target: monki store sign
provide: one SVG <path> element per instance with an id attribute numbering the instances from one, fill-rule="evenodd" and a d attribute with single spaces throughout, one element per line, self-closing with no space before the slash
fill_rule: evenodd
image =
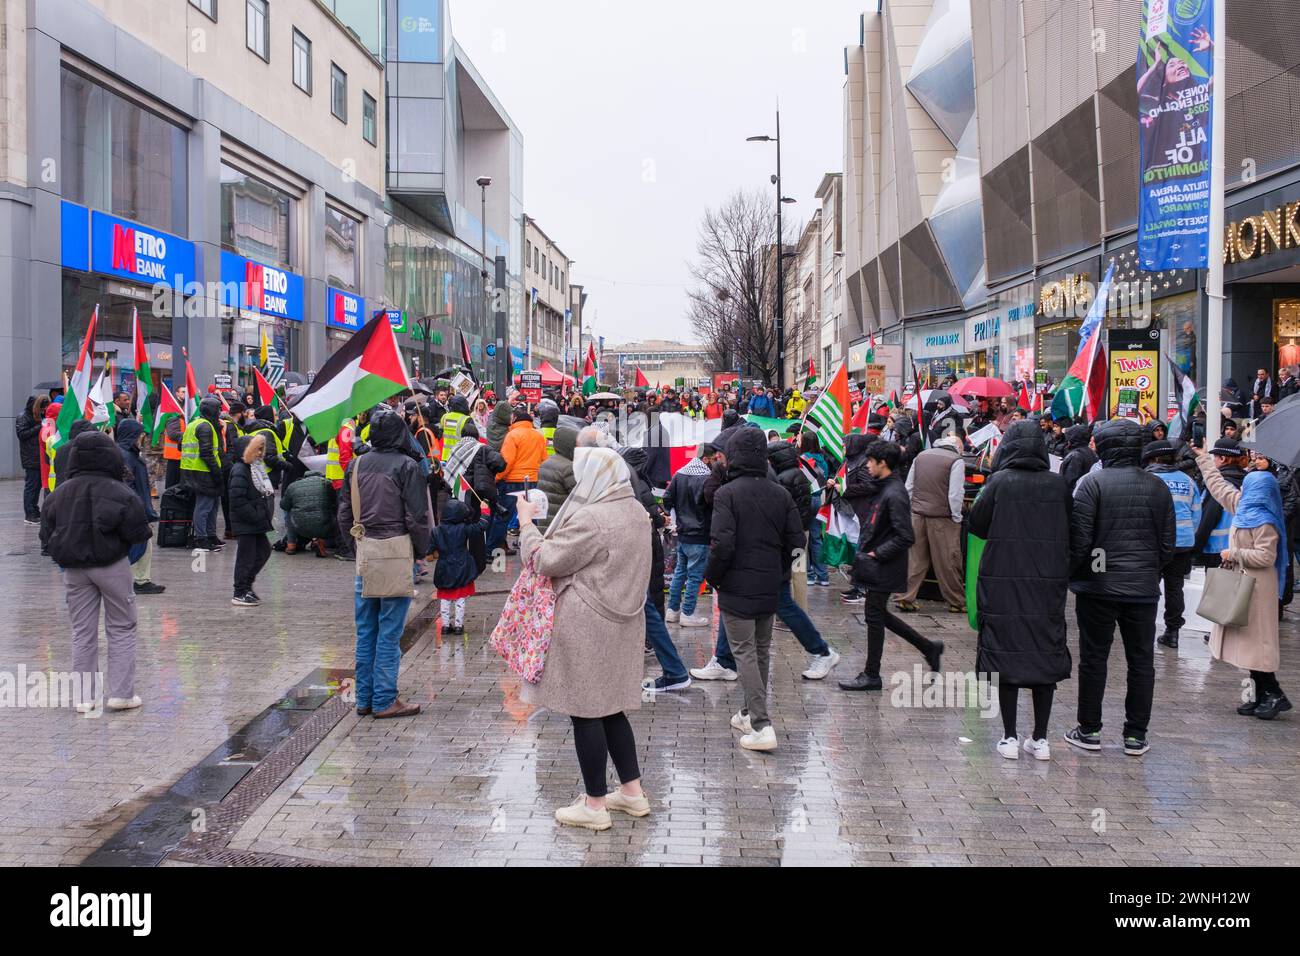
<path id="1" fill-rule="evenodd" d="M 1241 219 L 1228 225 L 1225 232 L 1224 247 L 1224 263 L 1229 264 L 1246 261 L 1282 250 L 1300 248 L 1300 200 Z"/>

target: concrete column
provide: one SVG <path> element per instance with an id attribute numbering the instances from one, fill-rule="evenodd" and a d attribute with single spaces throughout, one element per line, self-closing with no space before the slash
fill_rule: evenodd
<path id="1" fill-rule="evenodd" d="M 301 244 L 305 257 L 302 270 L 304 277 L 304 321 L 300 330 L 300 341 L 303 358 L 297 371 L 319 370 L 327 356 L 325 317 L 326 313 L 325 220 L 325 191 L 319 184 L 312 184 L 302 201 L 306 209 L 301 221 L 306 231 L 305 240 Z"/>
<path id="2" fill-rule="evenodd" d="M 220 191 L 220 131 L 210 123 L 200 121 L 194 125 L 189 136 L 187 161 L 188 221 L 188 238 L 195 243 L 197 274 L 188 290 L 193 296 L 173 315 L 174 363 L 174 382 L 184 383 L 184 358 L 180 348 L 187 347 L 200 395 L 205 393 L 215 373 L 227 371 L 218 297 L 213 294 L 220 277 L 221 229 Z"/>

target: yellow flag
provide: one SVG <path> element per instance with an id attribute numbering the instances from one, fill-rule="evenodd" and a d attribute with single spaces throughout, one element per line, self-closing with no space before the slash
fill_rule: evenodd
<path id="1" fill-rule="evenodd" d="M 265 330 L 261 330 L 260 358 L 260 369 L 266 369 L 268 364 L 268 342 Z"/>

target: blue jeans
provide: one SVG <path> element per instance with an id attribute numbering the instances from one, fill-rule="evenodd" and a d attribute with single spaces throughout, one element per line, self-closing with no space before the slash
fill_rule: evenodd
<path id="1" fill-rule="evenodd" d="M 810 584 L 816 582 L 829 582 L 829 575 L 828 568 L 821 561 L 823 531 L 822 524 L 819 520 L 814 520 L 810 534 L 807 580 Z"/>
<path id="2" fill-rule="evenodd" d="M 487 545 L 487 552 L 491 552 L 505 543 L 507 529 L 513 524 L 517 524 L 517 506 L 518 500 L 511 492 L 522 491 L 526 488 L 524 482 L 498 482 L 499 502 L 507 513 L 503 514 L 499 511 L 493 516 L 493 522 Z"/>
<path id="3" fill-rule="evenodd" d="M 687 670 L 667 630 L 665 623 L 653 601 L 648 596 L 645 605 L 646 626 L 647 634 L 664 675 L 668 678 L 681 679 L 687 677 Z"/>
<path id="4" fill-rule="evenodd" d="M 790 583 L 787 581 L 782 584 L 776 616 L 789 627 L 798 641 L 809 654 L 817 656 L 825 656 L 830 653 L 830 649 L 808 616 L 792 597 Z M 736 663 L 726 636 L 725 617 L 720 616 L 717 638 L 714 655 L 722 666 L 732 670 L 736 670 Z"/>
<path id="5" fill-rule="evenodd" d="M 675 611 L 680 609 L 683 614 L 694 615 L 709 551 L 708 544 L 691 544 L 679 542 L 677 546 L 677 558 L 668 596 L 668 609 Z"/>
<path id="6" fill-rule="evenodd" d="M 196 493 L 192 529 L 195 540 L 208 540 L 216 538 L 216 512 L 221 500 L 220 496 L 216 496 Z"/>
<path id="7" fill-rule="evenodd" d="M 371 708 L 375 713 L 387 709 L 397 697 L 397 684 L 401 655 L 400 640 L 412 598 L 363 598 L 361 576 L 355 577 L 355 621 L 357 634 L 355 678 L 357 709 Z"/>

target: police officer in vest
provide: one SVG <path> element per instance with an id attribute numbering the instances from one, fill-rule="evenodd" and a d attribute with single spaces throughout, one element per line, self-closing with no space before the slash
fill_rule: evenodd
<path id="1" fill-rule="evenodd" d="M 223 546 L 216 533 L 216 510 L 220 504 L 224 488 L 223 463 L 227 455 L 225 427 L 220 418 L 222 407 L 218 398 L 208 396 L 200 402 L 198 416 L 185 428 L 182 436 L 180 466 L 183 482 L 195 492 L 193 531 L 196 549 L 207 551 L 220 551 Z"/>
<path id="2" fill-rule="evenodd" d="M 469 407 L 467 399 L 463 396 L 457 395 L 450 399 L 449 410 L 441 417 L 442 441 L 442 450 L 440 458 L 443 463 L 448 461 L 455 446 L 464 433 L 465 425 L 469 418 Z"/>
<path id="3" fill-rule="evenodd" d="M 1176 466 L 1178 450 L 1169 440 L 1156 440 L 1147 444 L 1142 451 L 1141 461 L 1145 469 L 1160 479 L 1168 486 L 1173 500 L 1176 527 L 1175 556 L 1162 570 L 1164 597 L 1164 632 L 1157 640 L 1158 644 L 1173 649 L 1179 647 L 1179 631 L 1184 622 L 1184 582 L 1192 567 L 1192 561 L 1195 551 L 1196 531 L 1201 519 L 1201 503 L 1198 490 L 1193 480 Z"/>
<path id="4" fill-rule="evenodd" d="M 1194 544 L 1196 565 L 1207 567 L 1219 567 L 1221 563 L 1220 553 L 1230 547 L 1230 533 L 1233 516 L 1206 489 L 1201 492 L 1201 516 Z M 1240 489 L 1250 460 L 1247 453 L 1236 439 L 1224 437 L 1218 440 L 1211 451 L 1215 464 L 1223 478 L 1236 488 Z"/>

